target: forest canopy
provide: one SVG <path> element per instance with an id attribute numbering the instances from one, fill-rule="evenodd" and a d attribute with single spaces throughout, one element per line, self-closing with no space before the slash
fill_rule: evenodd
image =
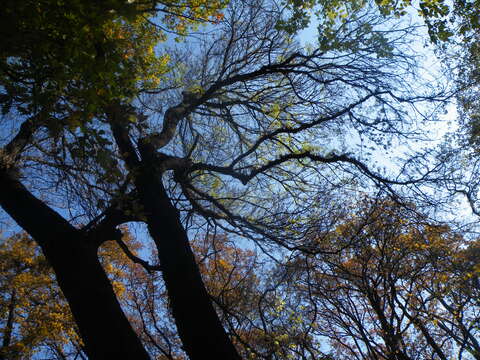
<path id="1" fill-rule="evenodd" d="M 479 331 L 478 186 L 478 51 L 479 4 L 474 1 L 299 1 L 295 0 L 167 1 L 106 0 L 92 3 L 81 1 L 31 0 L 23 2 L 7 1 L 0 16 L 1 41 L 0 72 L 0 200 L 1 212 L 0 257 L 0 359 L 358 359 L 373 360 L 480 359 Z M 313 36 L 304 31 L 311 20 L 318 26 Z M 449 110 L 451 129 L 447 129 L 444 112 Z"/>

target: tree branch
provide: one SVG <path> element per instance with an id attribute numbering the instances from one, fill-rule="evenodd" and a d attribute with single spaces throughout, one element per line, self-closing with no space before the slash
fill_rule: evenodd
<path id="1" fill-rule="evenodd" d="M 152 265 L 150 264 L 146 261 L 138 257 L 133 254 L 125 243 L 121 238 L 116 238 L 115 240 L 120 247 L 128 258 L 133 262 L 140 265 L 145 268 L 145 269 L 148 273 L 152 273 L 154 271 L 162 271 L 162 269 L 160 265 Z"/>

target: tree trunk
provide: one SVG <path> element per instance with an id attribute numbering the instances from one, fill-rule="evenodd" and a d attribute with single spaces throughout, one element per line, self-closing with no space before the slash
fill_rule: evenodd
<path id="1" fill-rule="evenodd" d="M 130 138 L 126 116 L 129 112 L 121 104 L 108 108 L 107 113 L 111 120 L 110 124 L 115 139 L 126 165 L 134 179 L 140 202 L 143 207 L 149 232 L 155 242 L 174 320 L 185 351 L 191 360 L 234 360 L 241 359 L 220 321 L 210 298 L 206 290 L 185 230 L 181 222 L 178 210 L 172 205 L 163 185 L 155 148 L 147 141 L 142 143 L 138 149 L 141 155 L 141 159 L 137 154 L 137 150 Z"/>
<path id="2" fill-rule="evenodd" d="M 149 232 L 156 245 L 164 279 L 166 286 L 174 319 L 185 350 L 191 360 L 217 359 L 228 360 L 241 359 L 220 321 L 210 298 L 206 290 L 185 230 L 181 223 L 178 210 L 171 203 L 160 179 L 151 166 L 143 164 L 141 174 L 136 178 L 136 185 L 146 215 Z"/>
<path id="3" fill-rule="evenodd" d="M 2 347 L 7 347 L 10 345 L 13 326 L 15 313 L 16 299 L 16 293 L 15 289 L 11 292 L 8 309 L 8 313 L 6 325 L 4 331 L 4 335 L 3 340 Z"/>
<path id="4" fill-rule="evenodd" d="M 33 237 L 40 246 L 46 258 L 53 268 L 59 285 L 69 304 L 85 345 L 85 351 L 90 360 L 125 359 L 149 359 L 149 356 L 131 326 L 122 310 L 107 276 L 98 259 L 96 246 L 91 242 L 78 230 L 71 225 L 56 212 L 34 196 L 19 182 L 0 171 L 0 204 L 7 213 L 26 231 Z"/>
<path id="5" fill-rule="evenodd" d="M 8 307 L 8 311 L 6 324 L 4 330 L 4 334 L 2 343 L 2 347 L 0 349 L 0 360 L 5 360 L 8 356 L 4 350 L 10 345 L 14 322 L 15 315 L 16 299 L 16 292 L 14 288 L 12 292 L 11 291 Z"/>

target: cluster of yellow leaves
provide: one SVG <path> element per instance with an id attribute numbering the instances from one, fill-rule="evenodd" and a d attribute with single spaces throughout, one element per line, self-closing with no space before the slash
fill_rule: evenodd
<path id="1" fill-rule="evenodd" d="M 50 268 L 32 240 L 22 233 L 4 240 L 0 245 L 0 336 L 3 340 L 3 346 L 0 350 L 2 356 L 9 359 L 22 359 L 32 355 L 36 351 L 37 347 L 47 340 L 56 343 L 61 347 L 69 342 L 82 344 L 75 329 L 75 325 L 67 304 L 59 292 Z"/>
<path id="2" fill-rule="evenodd" d="M 388 202 L 381 204 L 377 204 L 374 210 L 368 215 L 368 219 L 361 215 L 355 215 L 349 220 L 337 226 L 335 230 L 326 236 L 322 237 L 323 246 L 339 248 L 343 246 L 341 269 L 360 278 L 365 270 L 378 271 L 379 264 L 395 266 L 399 276 L 407 276 L 412 270 L 424 267 L 433 256 L 440 261 L 448 259 L 457 254 L 462 244 L 462 238 L 450 230 L 449 226 L 441 225 L 431 225 L 423 223 L 418 219 L 409 219 L 403 216 L 399 205 Z M 436 281 L 444 281 L 446 274 L 432 271 L 432 279 Z"/>
<path id="3" fill-rule="evenodd" d="M 238 312 L 248 312 L 252 299 L 255 293 L 254 289 L 258 284 L 259 280 L 256 275 L 254 269 L 254 265 L 256 261 L 256 255 L 253 251 L 241 249 L 230 243 L 226 237 L 218 236 L 213 243 L 213 247 L 208 237 L 204 239 L 195 239 L 192 245 L 194 252 L 197 256 L 201 273 L 208 291 L 214 297 L 220 300 L 224 305 L 233 309 Z"/>
<path id="4" fill-rule="evenodd" d="M 124 74 L 120 80 L 125 84 L 131 81 L 133 84 L 137 84 L 144 89 L 149 89 L 158 87 L 163 75 L 169 70 L 168 63 L 170 58 L 168 54 L 158 54 L 156 51 L 156 46 L 167 39 L 167 35 L 154 24 L 146 19 L 142 16 L 138 16 L 127 23 L 120 19 L 104 25 L 104 31 L 109 42 L 115 45 L 115 62 L 121 65 Z M 131 79 L 125 78 L 125 76 L 133 76 Z"/>
<path id="5" fill-rule="evenodd" d="M 223 19 L 223 15 L 220 11 L 228 4 L 229 0 L 169 0 L 161 2 L 166 8 L 164 11 L 163 23 L 181 35 L 185 35 L 191 28 L 195 29 L 200 23 L 211 22 L 215 23 Z"/>
<path id="6" fill-rule="evenodd" d="M 0 355 L 11 360 L 28 358 L 45 346 L 54 346 L 60 349 L 66 346 L 80 347 L 82 343 L 77 332 L 76 326 L 67 303 L 58 287 L 52 270 L 33 240 L 24 233 L 0 240 L 0 339 L 6 346 L 0 347 Z M 125 293 L 125 287 L 124 280 L 131 270 L 132 264 L 115 242 L 107 242 L 99 249 L 99 256 L 110 279 L 117 295 L 121 301 Z M 141 246 L 128 232 L 124 231 L 125 235 L 123 239 L 135 253 Z M 6 337 L 11 340 L 5 341 Z"/>

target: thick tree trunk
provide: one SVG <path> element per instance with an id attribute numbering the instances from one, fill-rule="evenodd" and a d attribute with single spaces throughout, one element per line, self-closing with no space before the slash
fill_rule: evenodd
<path id="1" fill-rule="evenodd" d="M 163 275 L 167 290 L 174 319 L 185 350 L 191 360 L 218 359 L 226 360 L 241 359 L 221 323 L 210 298 L 206 290 L 188 240 L 186 232 L 181 223 L 178 211 L 171 203 L 160 179 L 151 166 L 143 166 L 141 174 L 137 178 L 136 185 L 146 214 L 149 232 L 156 244 Z"/>
<path id="2" fill-rule="evenodd" d="M 66 298 L 79 328 L 80 334 L 85 344 L 85 352 L 91 360 L 124 359 L 150 359 L 148 355 L 128 321 L 119 304 L 109 280 L 98 259 L 96 247 L 79 231 L 72 226 L 57 213 L 31 194 L 20 182 L 10 178 L 7 174 L 0 172 L 0 204 L 7 213 L 26 231 L 37 241 L 55 272 L 58 283 Z"/>
<path id="3" fill-rule="evenodd" d="M 126 165 L 135 179 L 135 187 L 144 210 L 149 231 L 156 245 L 172 312 L 184 349 L 191 360 L 234 360 L 241 359 L 220 321 L 210 298 L 206 290 L 186 233 L 181 222 L 178 210 L 172 205 L 163 185 L 155 148 L 147 141 L 142 141 L 139 150 L 141 158 L 137 155 L 137 150 L 130 139 L 128 131 L 128 122 L 125 118 L 129 111 L 118 104 L 109 108 L 107 112 L 111 120 L 112 131 Z M 162 131 L 163 135 L 172 130 Z"/>

